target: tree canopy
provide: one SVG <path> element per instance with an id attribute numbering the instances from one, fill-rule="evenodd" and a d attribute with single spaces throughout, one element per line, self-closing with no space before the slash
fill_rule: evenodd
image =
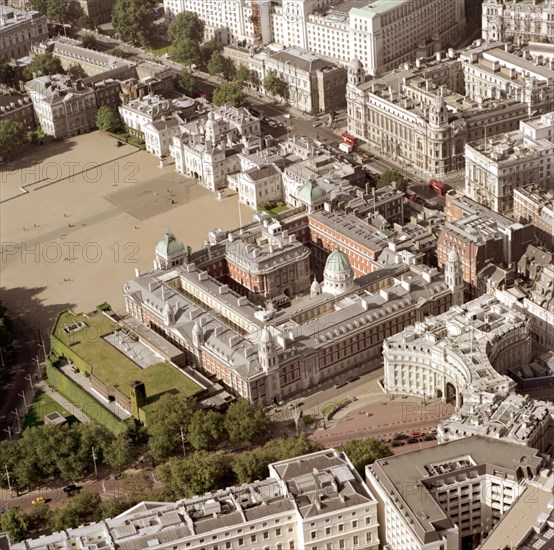
<path id="1" fill-rule="evenodd" d="M 382 175 L 377 183 L 377 188 L 380 188 L 388 186 L 395 182 L 397 187 L 400 191 L 405 192 L 407 188 L 407 181 L 405 177 L 396 170 L 392 169 L 389 169 Z"/>
<path id="2" fill-rule="evenodd" d="M 196 80 L 189 70 L 183 69 L 180 74 L 177 81 L 180 88 L 185 94 L 190 95 L 193 93 L 197 83 Z"/>
<path id="3" fill-rule="evenodd" d="M 0 83 L 10 86 L 14 85 L 15 73 L 14 68 L 5 60 L 1 59 L 0 62 Z"/>
<path id="4" fill-rule="evenodd" d="M 118 130 L 122 125 L 121 120 L 118 113 L 106 106 L 103 106 L 98 109 L 96 119 L 96 124 L 99 129 L 106 132 L 114 132 Z"/>
<path id="5" fill-rule="evenodd" d="M 125 42 L 140 46 L 148 46 L 151 38 L 154 32 L 154 19 L 151 10 L 151 3 L 147 0 L 116 0 L 113 10 L 112 24 L 121 39 Z"/>
<path id="6" fill-rule="evenodd" d="M 4 158 L 24 143 L 26 139 L 26 131 L 23 125 L 19 122 L 8 120 L 0 120 L 0 157 Z M 6 327 L 4 327 L 5 323 L 10 321 L 5 321 L 3 315 L 0 315 L 0 345 L 2 345 L 2 341 L 6 338 Z"/>
<path id="7" fill-rule="evenodd" d="M 29 532 L 27 518 L 21 508 L 17 507 L 9 509 L 0 515 L 0 532 L 8 532 L 12 542 L 18 542 L 26 538 Z"/>
<path id="8" fill-rule="evenodd" d="M 169 25 L 168 30 L 168 35 L 172 43 L 184 40 L 189 40 L 198 44 L 202 44 L 204 37 L 205 24 L 196 13 L 184 11 L 178 14 Z"/>
<path id="9" fill-rule="evenodd" d="M 181 429 L 186 436 L 190 419 L 196 408 L 195 402 L 192 398 L 171 394 L 166 394 L 159 399 L 157 408 L 149 418 L 147 427 L 149 435 L 148 448 L 150 453 L 155 460 L 162 460 L 179 452 L 182 446 Z"/>
<path id="10" fill-rule="evenodd" d="M 266 432 L 269 422 L 264 409 L 251 403 L 243 398 L 241 398 L 230 405 L 225 416 L 225 420 L 224 425 L 231 441 L 234 443 L 246 446 L 251 445 L 262 437 Z"/>
<path id="11" fill-rule="evenodd" d="M 210 410 L 205 410 L 199 409 L 193 413 L 188 426 L 188 439 L 191 445 L 197 450 L 211 450 L 215 448 L 219 442 L 224 431 L 223 424 L 223 415 L 217 412 Z"/>
<path id="12" fill-rule="evenodd" d="M 245 101 L 245 95 L 240 83 L 236 82 L 224 82 L 214 91 L 212 101 L 214 105 L 219 106 L 229 104 L 235 107 L 240 107 L 244 105 Z"/>
<path id="13" fill-rule="evenodd" d="M 353 440 L 347 441 L 339 447 L 339 450 L 346 453 L 353 465 L 363 478 L 365 478 L 365 466 L 374 462 L 375 460 L 389 456 L 393 454 L 390 448 L 378 439 L 369 437 L 365 439 Z"/>
<path id="14" fill-rule="evenodd" d="M 270 70 L 266 75 L 263 81 L 263 86 L 267 93 L 273 96 L 283 96 L 285 92 L 285 84 L 280 78 L 276 71 Z"/>
<path id="15" fill-rule="evenodd" d="M 25 78 L 30 79 L 34 78 L 35 76 L 44 76 L 58 74 L 64 74 L 65 72 L 59 58 L 55 57 L 51 52 L 46 52 L 48 53 L 36 55 L 28 66 L 24 70 L 24 74 Z"/>
<path id="16" fill-rule="evenodd" d="M 242 65 L 240 65 L 236 71 L 234 78 L 234 80 L 242 84 L 244 84 L 247 82 L 251 82 L 252 80 L 252 71 L 249 70 L 246 66 Z"/>
<path id="17" fill-rule="evenodd" d="M 96 47 L 96 39 L 94 35 L 90 33 L 86 33 L 82 35 L 81 40 L 83 47 L 90 49 L 95 49 Z"/>

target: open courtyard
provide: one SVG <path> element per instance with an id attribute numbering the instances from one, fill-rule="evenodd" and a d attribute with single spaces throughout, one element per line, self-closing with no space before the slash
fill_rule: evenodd
<path id="1" fill-rule="evenodd" d="M 1 168 L 0 177 L 1 299 L 16 315 L 24 315 L 29 324 L 49 332 L 59 310 L 90 311 L 106 300 L 118 313 L 123 311 L 122 287 L 127 280 L 133 277 L 135 268 L 145 271 L 151 269 L 155 244 L 169 227 L 176 236 L 194 249 L 202 246 L 209 231 L 215 228 L 230 229 L 240 224 L 236 195 L 218 201 L 215 195 L 175 172 L 173 164 L 160 169 L 158 159 L 130 145 L 117 146 L 112 137 L 98 131 L 37 148 L 34 152 Z M 242 207 L 242 221 L 251 219 L 252 212 Z"/>

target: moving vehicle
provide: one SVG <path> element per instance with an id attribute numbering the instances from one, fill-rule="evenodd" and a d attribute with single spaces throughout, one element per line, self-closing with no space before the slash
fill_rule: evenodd
<path id="1" fill-rule="evenodd" d="M 345 143 L 353 148 L 357 146 L 357 138 L 354 136 L 346 132 L 345 132 L 341 134 L 341 139 L 343 143 Z"/>
<path id="2" fill-rule="evenodd" d="M 446 187 L 444 183 L 436 179 L 430 179 L 428 185 L 430 189 L 431 189 L 440 196 L 444 196 L 446 193 Z"/>
<path id="3" fill-rule="evenodd" d="M 417 195 L 414 191 L 408 190 L 407 190 L 405 194 L 406 198 L 411 201 L 415 201 L 417 199 Z"/>
<path id="4" fill-rule="evenodd" d="M 286 119 L 291 119 L 292 117 L 292 115 L 288 113 L 287 113 L 282 116 Z"/>
<path id="5" fill-rule="evenodd" d="M 39 496 L 32 500 L 32 504 L 35 505 L 45 504 L 46 503 L 46 499 L 42 496 Z"/>

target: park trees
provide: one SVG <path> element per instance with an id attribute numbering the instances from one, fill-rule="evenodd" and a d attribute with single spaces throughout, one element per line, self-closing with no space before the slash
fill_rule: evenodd
<path id="1" fill-rule="evenodd" d="M 121 468 L 132 460 L 134 453 L 131 440 L 126 433 L 121 433 L 108 444 L 104 452 L 104 458 L 109 465 L 115 468 Z"/>
<path id="2" fill-rule="evenodd" d="M 70 19 L 70 4 L 65 0 L 47 0 L 46 7 L 46 16 L 50 22 L 62 25 L 69 23 Z"/>
<path id="3" fill-rule="evenodd" d="M 130 473 L 126 473 L 121 482 L 121 490 L 124 495 L 127 502 L 134 504 L 146 499 L 150 496 L 153 488 L 153 480 L 147 471 L 140 471 L 134 474 Z"/>
<path id="4" fill-rule="evenodd" d="M 187 433 L 189 421 L 196 408 L 196 405 L 193 399 L 179 395 L 170 394 L 166 394 L 159 399 L 157 408 L 149 418 L 148 423 L 148 431 L 149 435 L 148 448 L 150 453 L 154 459 L 161 460 L 166 458 L 179 452 L 182 446 L 182 435 Z"/>
<path id="5" fill-rule="evenodd" d="M 214 91 L 212 101 L 214 105 L 219 106 L 229 104 L 235 107 L 240 107 L 244 105 L 245 101 L 245 95 L 240 83 L 236 82 L 224 82 Z"/>
<path id="6" fill-rule="evenodd" d="M 365 476 L 365 466 L 374 462 L 375 460 L 389 456 L 393 454 L 389 447 L 378 439 L 369 437 L 365 439 L 353 440 L 347 441 L 339 447 L 339 450 L 346 453 L 353 465 L 363 478 Z"/>
<path id="7" fill-rule="evenodd" d="M 377 183 L 377 188 L 380 188 L 388 186 L 395 182 L 397 187 L 400 191 L 405 192 L 407 188 L 407 181 L 405 177 L 396 170 L 392 169 L 389 169 L 382 175 Z"/>
<path id="8" fill-rule="evenodd" d="M 187 65 L 193 64 L 197 65 L 202 63 L 202 50 L 201 46 L 204 36 L 205 25 L 195 12 L 180 12 L 170 24 L 168 28 L 168 35 L 172 43 L 174 51 L 173 56 L 176 60 Z"/>
<path id="9" fill-rule="evenodd" d="M 231 441 L 236 444 L 247 446 L 251 445 L 258 440 L 266 433 L 269 423 L 264 409 L 256 405 L 252 404 L 244 398 L 241 398 L 230 405 L 225 416 L 225 428 Z"/>
<path id="10" fill-rule="evenodd" d="M 97 492 L 82 491 L 72 498 L 70 503 L 63 508 L 56 511 L 52 516 L 50 524 L 53 531 L 59 531 L 77 527 L 82 524 L 93 522 L 100 520 L 102 516 L 101 497 Z"/>
<path id="11" fill-rule="evenodd" d="M 98 109 L 96 119 L 96 124 L 99 129 L 106 132 L 115 132 L 121 128 L 121 120 L 118 114 L 107 106 L 103 106 Z"/>
<path id="12" fill-rule="evenodd" d="M 230 486 L 235 482 L 231 466 L 231 458 L 226 455 L 218 453 L 210 453 L 203 451 L 197 451 L 182 459 L 173 458 L 158 468 L 158 476 L 161 481 L 166 484 L 166 490 L 172 498 L 190 497 Z"/>
<path id="13" fill-rule="evenodd" d="M 24 127 L 20 122 L 8 120 L 0 120 L 0 158 L 5 158 L 12 152 L 24 143 L 26 139 L 26 131 Z M 6 337 L 7 333 L 6 331 L 7 327 L 3 328 L 3 325 L 9 321 L 4 321 L 4 316 L 0 315 L 0 346 L 2 340 Z"/>
<path id="14" fill-rule="evenodd" d="M 217 412 L 210 410 L 205 410 L 199 409 L 193 413 L 188 426 L 188 439 L 191 445 L 197 450 L 211 450 L 215 448 L 219 442 L 224 431 L 223 424 L 223 415 Z"/>
<path id="15" fill-rule="evenodd" d="M 112 23 L 119 36 L 123 41 L 139 46 L 148 46 L 154 31 L 154 21 L 149 0 L 116 0 L 113 11 Z"/>
<path id="16" fill-rule="evenodd" d="M 59 58 L 55 57 L 51 52 L 46 52 L 48 53 L 36 55 L 32 60 L 30 64 L 25 68 L 23 73 L 26 79 L 31 79 L 40 76 L 44 76 L 58 74 L 64 74 L 64 70 Z"/>
<path id="17" fill-rule="evenodd" d="M 9 533 L 12 542 L 18 542 L 27 537 L 29 531 L 28 527 L 27 518 L 24 512 L 18 506 L 13 508 L 9 509 L 0 516 L 0 531 Z"/>

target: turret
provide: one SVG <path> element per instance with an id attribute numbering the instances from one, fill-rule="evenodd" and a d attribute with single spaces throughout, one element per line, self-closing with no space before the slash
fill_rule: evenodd
<path id="1" fill-rule="evenodd" d="M 198 322 L 195 322 L 192 332 L 192 336 L 193 344 L 195 347 L 199 348 L 203 345 L 205 340 L 204 333 L 204 332 L 202 328 Z"/>
<path id="2" fill-rule="evenodd" d="M 452 305 L 462 305 L 464 301 L 464 290 L 465 284 L 463 278 L 463 273 L 461 263 L 457 252 L 453 247 L 448 256 L 448 259 L 444 266 L 444 271 L 445 281 L 452 293 Z"/>
<path id="3" fill-rule="evenodd" d="M 268 329 L 264 327 L 260 336 L 260 341 L 258 345 L 258 359 L 263 370 L 267 373 L 271 368 L 275 366 L 277 360 L 275 346 L 273 339 Z"/>

